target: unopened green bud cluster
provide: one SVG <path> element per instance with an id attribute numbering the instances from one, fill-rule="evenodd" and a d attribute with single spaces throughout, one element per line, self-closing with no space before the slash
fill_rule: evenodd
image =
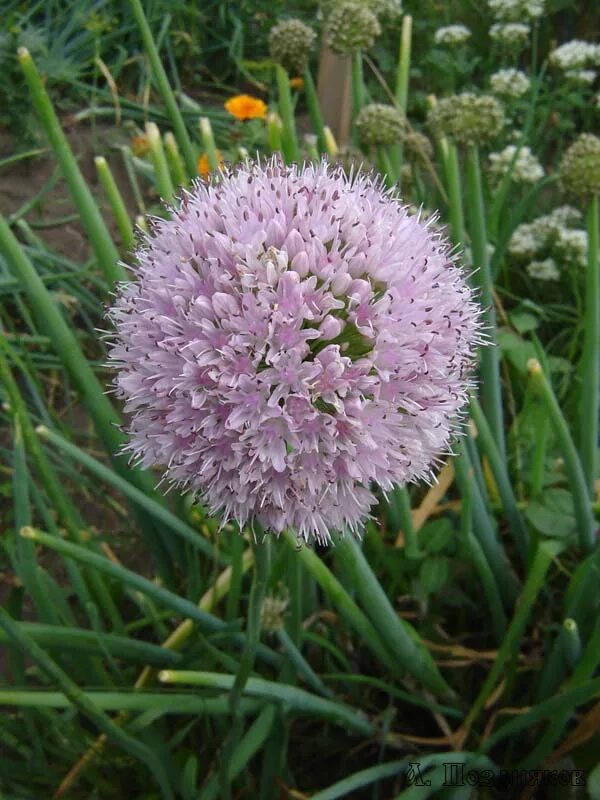
<path id="1" fill-rule="evenodd" d="M 427 119 L 429 127 L 437 137 L 446 136 L 463 145 L 485 145 L 496 136 L 504 125 L 505 120 L 503 108 L 497 99 L 489 95 L 478 95 L 468 92 L 443 98 L 429 111 Z"/>
<path id="2" fill-rule="evenodd" d="M 576 199 L 587 200 L 593 196 L 600 194 L 600 138 L 592 134 L 586 133 L 580 135 L 564 154 L 560 167 L 560 176 L 562 185 L 566 193 Z"/>
<path id="3" fill-rule="evenodd" d="M 429 138 L 424 134 L 419 131 L 411 130 L 406 135 L 404 139 L 404 145 L 407 155 L 417 162 L 423 162 L 433 157 L 433 147 Z"/>
<path id="4" fill-rule="evenodd" d="M 332 50 L 339 55 L 350 55 L 360 50 L 368 50 L 382 31 L 376 13 L 358 0 L 347 0 L 347 2 L 335 3 L 327 20 L 327 42 Z"/>
<path id="5" fill-rule="evenodd" d="M 393 106 L 384 104 L 372 103 L 363 107 L 357 117 L 355 123 L 360 143 L 366 147 L 381 145 L 391 145 L 397 143 L 403 139 L 405 131 L 405 120 L 402 112 Z"/>
<path id="6" fill-rule="evenodd" d="M 309 26 L 300 20 L 296 19 L 288 19 L 278 22 L 271 30 L 269 36 L 269 48 L 272 59 L 281 65 L 292 75 L 301 75 L 305 69 L 316 40 L 316 32 Z"/>

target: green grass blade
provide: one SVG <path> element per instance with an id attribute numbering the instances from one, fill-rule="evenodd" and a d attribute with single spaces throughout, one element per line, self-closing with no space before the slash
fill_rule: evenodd
<path id="1" fill-rule="evenodd" d="M 107 737 L 137 760 L 145 764 L 160 786 L 166 800 L 174 797 L 159 761 L 147 747 L 130 736 L 110 720 L 94 703 L 45 652 L 42 648 L 31 639 L 4 610 L 0 608 L 0 625 L 23 654 L 34 661 L 45 675 L 58 686 L 63 695 Z"/>
<path id="2" fill-rule="evenodd" d="M 442 676 L 429 652 L 425 647 L 416 631 L 397 615 L 366 559 L 355 537 L 347 535 L 336 545 L 335 556 L 341 560 L 347 569 L 362 605 L 380 637 L 402 667 L 435 693 L 450 696 L 454 693 Z"/>
<path id="3" fill-rule="evenodd" d="M 261 698 L 270 702 L 276 701 L 284 703 L 291 710 L 297 713 L 320 717 L 345 726 L 357 733 L 367 736 L 373 736 L 375 732 L 373 725 L 359 712 L 345 704 L 320 697 L 293 686 L 256 678 L 249 678 L 243 689 L 244 695 Z M 181 685 L 185 684 L 229 691 L 233 688 L 235 676 L 207 672 L 162 670 L 159 674 L 159 680 L 164 683 Z"/>
<path id="4" fill-rule="evenodd" d="M 145 48 L 151 63 L 152 71 L 166 107 L 178 143 L 181 150 L 188 174 L 196 175 L 196 156 L 183 117 L 176 100 L 164 68 L 150 27 L 146 18 L 142 4 L 139 0 L 128 0 L 137 25 L 140 31 Z"/>
<path id="5" fill-rule="evenodd" d="M 75 205 L 88 235 L 97 260 L 109 284 L 127 279 L 127 275 L 119 263 L 119 255 L 96 203 L 85 181 L 55 113 L 50 99 L 31 56 L 26 48 L 19 48 L 18 57 L 30 91 L 33 103 L 65 177 Z"/>

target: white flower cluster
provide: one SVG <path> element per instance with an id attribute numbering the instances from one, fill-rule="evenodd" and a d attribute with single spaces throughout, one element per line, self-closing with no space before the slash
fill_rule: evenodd
<path id="1" fill-rule="evenodd" d="M 594 83 L 597 74 L 595 70 L 585 69 L 581 69 L 579 70 L 567 70 L 565 73 L 565 78 L 574 83 L 582 85 L 590 85 Z"/>
<path id="2" fill-rule="evenodd" d="M 450 46 L 464 44 L 471 35 L 471 31 L 465 26 L 461 24 L 454 24 L 437 29 L 434 36 L 435 43 Z"/>
<path id="3" fill-rule="evenodd" d="M 571 229 L 562 227 L 558 229 L 555 244 L 556 251 L 565 261 L 585 267 L 587 263 L 588 241 L 588 235 L 585 230 Z"/>
<path id="4" fill-rule="evenodd" d="M 497 71 L 490 76 L 490 86 L 493 93 L 502 97 L 516 98 L 520 97 L 528 91 L 530 87 L 530 81 L 526 74 L 520 70 L 513 68 L 505 68 Z"/>
<path id="5" fill-rule="evenodd" d="M 529 263 L 526 267 L 526 271 L 532 278 L 543 281 L 557 281 L 560 277 L 560 273 L 556 262 L 553 258 L 549 257 L 543 260 L 536 260 Z"/>
<path id="6" fill-rule="evenodd" d="M 544 0 L 488 0 L 488 6 L 495 19 L 502 21 L 510 21 L 535 20 L 540 18 L 544 12 Z"/>
<path id="7" fill-rule="evenodd" d="M 558 47 L 551 52 L 549 56 L 549 61 L 552 66 L 562 70 L 574 70 L 581 69 L 587 66 L 600 64 L 600 45 L 580 40 L 571 40 Z"/>
<path id="8" fill-rule="evenodd" d="M 570 206 L 560 206 L 549 214 L 541 216 L 532 222 L 521 224 L 514 232 L 509 243 L 509 254 L 519 260 L 529 260 L 526 270 L 529 275 L 539 280 L 556 280 L 560 277 L 559 264 L 563 267 L 585 267 L 587 262 L 588 239 L 586 231 L 568 227 L 581 221 L 582 215 L 578 210 Z"/>
<path id="9" fill-rule="evenodd" d="M 529 25 L 522 23 L 496 23 L 491 26 L 489 32 L 490 38 L 503 47 L 509 49 L 516 49 L 523 48 L 526 44 L 531 30 Z"/>
<path id="10" fill-rule="evenodd" d="M 489 158 L 490 163 L 489 172 L 493 179 L 499 180 L 507 173 L 516 156 L 513 166 L 512 175 L 512 180 L 518 183 L 534 184 L 544 176 L 544 170 L 539 161 L 528 146 L 524 146 L 518 149 L 516 145 L 509 145 L 501 151 L 490 153 Z"/>

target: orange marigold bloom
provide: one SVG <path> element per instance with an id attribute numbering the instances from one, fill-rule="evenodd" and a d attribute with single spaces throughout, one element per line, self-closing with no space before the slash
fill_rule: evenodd
<path id="1" fill-rule="evenodd" d="M 198 159 L 197 164 L 198 173 L 203 179 L 207 179 L 211 171 L 208 155 L 206 153 L 202 153 Z M 216 152 L 220 168 L 224 166 L 224 162 L 220 151 L 216 149 Z"/>
<path id="2" fill-rule="evenodd" d="M 289 81 L 290 87 L 294 89 L 301 90 L 304 88 L 304 78 L 300 77 L 292 77 Z"/>
<path id="3" fill-rule="evenodd" d="M 149 150 L 149 146 L 147 138 L 145 135 L 139 135 L 134 137 L 133 138 L 131 144 L 133 153 L 135 156 L 140 157 L 146 155 Z"/>
<path id="4" fill-rule="evenodd" d="M 257 118 L 262 119 L 266 118 L 267 106 L 261 99 L 248 95 L 243 94 L 232 97 L 224 103 L 225 109 L 237 119 L 243 121 Z"/>

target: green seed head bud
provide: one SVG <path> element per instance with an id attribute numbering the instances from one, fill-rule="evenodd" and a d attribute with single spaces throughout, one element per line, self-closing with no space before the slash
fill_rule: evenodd
<path id="1" fill-rule="evenodd" d="M 433 147 L 429 138 L 419 131 L 410 131 L 405 135 L 404 144 L 407 155 L 415 161 L 419 162 L 423 162 L 433 157 Z"/>
<path id="2" fill-rule="evenodd" d="M 261 610 L 261 628 L 267 632 L 271 633 L 276 631 L 283 627 L 284 623 L 284 617 L 289 604 L 289 592 L 284 586 L 279 584 L 275 593 L 267 595 L 264 600 Z"/>
<path id="3" fill-rule="evenodd" d="M 303 22 L 297 19 L 289 19 L 278 22 L 271 30 L 269 36 L 269 48 L 272 59 L 284 67 L 291 75 L 301 75 L 305 69 L 316 40 L 316 34 L 314 30 Z"/>
<path id="4" fill-rule="evenodd" d="M 600 194 L 600 138 L 592 134 L 585 133 L 580 135 L 564 154 L 560 167 L 560 173 L 561 183 L 565 193 L 579 200 L 588 200 L 594 195 Z"/>
<path id="5" fill-rule="evenodd" d="M 339 55 L 350 55 L 362 49 L 366 50 L 370 48 L 381 32 L 381 28 L 375 13 L 365 5 L 355 0 L 349 0 L 334 5 L 327 21 L 327 41 L 331 49 Z"/>
<path id="6" fill-rule="evenodd" d="M 403 138 L 405 130 L 405 121 L 402 112 L 393 106 L 382 104 L 369 104 L 362 108 L 356 119 L 356 127 L 361 144 L 366 147 L 374 145 L 389 145 L 397 143 Z"/>
<path id="7" fill-rule="evenodd" d="M 466 92 L 461 94 L 443 98 L 428 112 L 428 124 L 435 135 L 439 137 L 446 136 L 463 145 L 484 145 L 494 138 L 504 125 L 505 119 L 502 106 L 497 99 L 489 95 L 477 95 Z"/>

